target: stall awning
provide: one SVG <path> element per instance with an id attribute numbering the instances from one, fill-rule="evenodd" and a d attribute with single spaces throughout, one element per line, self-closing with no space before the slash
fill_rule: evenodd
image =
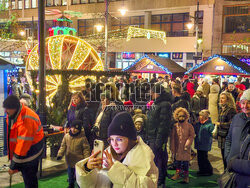
<path id="1" fill-rule="evenodd" d="M 218 55 L 214 55 L 210 57 L 209 56 L 208 60 L 204 61 L 203 62 L 188 70 L 185 74 L 193 73 L 196 74 L 205 74 L 224 75 L 249 75 L 250 71 L 250 68 L 248 64 L 244 63 L 236 58 L 232 56 Z"/>
<path id="2" fill-rule="evenodd" d="M 6 69 L 10 70 L 13 69 L 14 66 L 11 61 L 7 60 L 1 56 L 0 57 L 0 70 L 8 70 Z"/>
<path id="3" fill-rule="evenodd" d="M 179 65 L 174 61 L 170 59 L 166 58 L 161 58 L 157 56 L 151 55 L 144 55 L 139 59 L 137 60 L 132 64 L 126 68 L 121 71 L 135 72 L 152 73 L 168 74 L 179 73 L 183 73 L 187 70 L 183 68 L 183 67 Z"/>

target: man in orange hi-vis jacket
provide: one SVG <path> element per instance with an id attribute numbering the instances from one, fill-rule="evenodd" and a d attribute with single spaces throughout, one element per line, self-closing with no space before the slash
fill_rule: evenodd
<path id="1" fill-rule="evenodd" d="M 42 126 L 39 118 L 37 114 L 29 108 L 21 104 L 16 96 L 12 95 L 4 99 L 3 106 L 7 114 L 7 123 L 8 145 L 8 152 L 9 160 L 11 160 L 9 172 L 10 176 L 18 171 L 21 171 L 24 181 L 26 188 L 38 188 L 38 182 L 37 175 L 39 160 L 43 151 L 44 143 L 43 139 L 44 135 Z"/>

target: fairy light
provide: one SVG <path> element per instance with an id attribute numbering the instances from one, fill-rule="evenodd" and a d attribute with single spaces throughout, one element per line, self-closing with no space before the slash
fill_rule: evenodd
<path id="1" fill-rule="evenodd" d="M 184 73 L 187 74 L 188 74 L 194 70 L 199 68 L 210 61 L 215 58 L 219 58 L 229 65 L 230 66 L 237 70 L 241 73 L 244 74 L 249 75 L 249 72 L 248 72 L 244 70 L 240 67 L 237 66 L 228 60 L 224 57 L 217 54 L 214 55 L 210 57 L 205 61 L 201 62 L 203 63 L 198 64 L 195 66 L 191 68 L 186 72 Z"/>
<path id="2" fill-rule="evenodd" d="M 130 68 L 134 66 L 140 61 L 141 61 L 141 60 L 146 58 L 147 59 L 151 61 L 146 63 L 149 64 L 151 62 L 152 62 L 157 66 L 164 70 L 167 74 L 172 74 L 172 72 L 171 72 L 165 67 L 159 63 L 155 60 L 151 58 L 147 55 L 145 55 L 143 56 L 137 60 L 129 66 L 123 69 L 122 70 L 122 71 L 126 71 L 130 69 Z"/>
<path id="3" fill-rule="evenodd" d="M 48 54 L 46 54 L 46 69 L 60 70 L 64 69 L 69 70 L 94 70 L 96 71 L 103 70 L 103 63 L 94 48 L 90 46 L 87 42 L 77 37 L 69 35 L 56 35 L 58 36 L 53 36 L 46 39 L 46 45 L 48 50 Z M 27 75 L 26 73 L 27 80 L 31 86 L 31 89 L 34 90 L 32 83 L 31 70 L 38 70 L 39 64 L 38 45 L 36 45 L 31 51 L 27 59 L 26 67 Z M 46 104 L 48 105 L 53 97 L 57 93 L 58 87 L 62 82 L 61 75 L 55 74 L 57 75 L 46 75 L 46 90 L 47 94 L 46 99 L 47 100 Z M 96 81 L 96 76 L 71 76 L 69 80 L 69 91 L 80 91 L 83 85 L 86 78 L 90 78 Z M 65 60 L 62 56 L 69 56 L 69 58 Z M 85 60 L 91 58 L 91 61 L 87 61 Z M 76 42 L 76 46 L 73 48 L 71 47 L 75 45 Z M 72 48 L 75 51 L 71 51 Z"/>
<path id="4" fill-rule="evenodd" d="M 149 39 L 152 38 L 157 38 L 163 40 L 163 41 L 166 45 L 166 32 L 162 31 L 151 30 L 149 29 L 144 29 L 130 26 L 128 30 L 127 37 L 127 41 L 128 41 L 132 38 L 141 37 L 145 37 Z"/>

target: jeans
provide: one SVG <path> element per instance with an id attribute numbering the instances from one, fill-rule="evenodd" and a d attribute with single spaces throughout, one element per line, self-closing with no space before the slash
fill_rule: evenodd
<path id="1" fill-rule="evenodd" d="M 205 151 L 197 150 L 197 155 L 199 170 L 202 173 L 207 173 L 212 174 L 213 172 L 213 168 L 209 160 L 208 159 L 208 151 Z"/>
<path id="2" fill-rule="evenodd" d="M 70 186 L 74 186 L 75 180 L 75 168 L 72 168 L 68 166 L 68 171 L 67 169 L 68 173 L 68 181 Z"/>
<path id="3" fill-rule="evenodd" d="M 222 158 L 224 166 L 224 171 L 227 167 L 227 163 L 224 155 L 224 149 L 221 149 Z"/>

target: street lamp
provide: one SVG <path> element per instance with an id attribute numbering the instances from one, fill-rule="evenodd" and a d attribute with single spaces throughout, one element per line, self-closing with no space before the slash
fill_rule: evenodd
<path id="1" fill-rule="evenodd" d="M 199 46 L 202 42 L 202 38 L 201 40 L 198 35 L 199 33 L 199 27 L 198 29 L 199 19 L 198 15 L 199 13 L 199 0 L 197 0 L 197 8 L 196 13 L 194 17 L 192 16 L 189 17 L 193 19 L 194 19 L 194 24 L 189 22 L 187 25 L 186 23 L 186 25 L 189 30 L 195 25 L 195 47 L 194 45 L 195 49 L 195 54 L 194 58 L 195 62 L 195 66 L 197 63 L 198 58 L 199 60 L 198 54 L 198 50 Z"/>
<path id="2" fill-rule="evenodd" d="M 101 32 L 103 27 L 104 26 L 100 24 L 96 24 L 98 25 L 95 25 L 97 32 Z"/>

